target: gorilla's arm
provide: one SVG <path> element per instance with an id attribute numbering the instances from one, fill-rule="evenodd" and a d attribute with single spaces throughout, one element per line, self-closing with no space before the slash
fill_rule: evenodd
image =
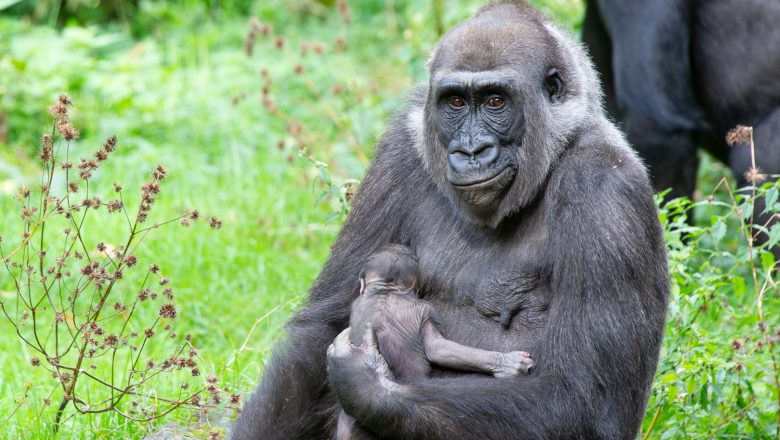
<path id="1" fill-rule="evenodd" d="M 662 238 L 645 173 L 629 153 L 605 153 L 591 149 L 578 152 L 576 148 L 565 157 L 549 184 L 550 213 L 553 223 L 549 258 L 553 265 L 551 284 L 552 298 L 543 339 L 535 355 L 537 370 L 529 375 L 506 379 L 465 376 L 453 378 L 422 379 L 412 384 L 394 384 L 374 355 L 365 348 L 334 350 L 329 359 L 329 377 L 344 409 L 358 420 L 361 425 L 386 438 L 408 439 L 537 438 L 631 438 L 639 428 L 657 360 L 665 316 L 665 303 L 668 290 Z"/>
<path id="2" fill-rule="evenodd" d="M 347 326 L 351 301 L 358 295 L 358 275 L 360 267 L 367 256 L 388 243 L 409 241 L 399 231 L 410 229 L 404 222 L 404 215 L 412 209 L 407 205 L 414 201 L 409 197 L 402 197 L 397 194 L 411 194 L 415 184 L 419 189 L 419 159 L 408 151 L 388 146 L 411 145 L 403 124 L 393 124 L 391 130 L 377 146 L 375 161 L 364 178 L 350 214 L 344 225 L 324 267 L 311 289 L 308 304 L 291 319 L 286 328 L 287 337 L 275 347 L 270 363 L 266 367 L 259 387 L 246 405 L 233 430 L 232 438 L 236 440 L 301 439 L 327 438 L 330 434 L 329 417 L 333 416 L 335 400 L 328 391 L 325 364 L 325 350 L 339 332 Z"/>

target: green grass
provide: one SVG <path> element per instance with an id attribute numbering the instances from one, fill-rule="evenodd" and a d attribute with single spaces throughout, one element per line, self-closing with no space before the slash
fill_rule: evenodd
<path id="1" fill-rule="evenodd" d="M 141 266 L 156 262 L 173 281 L 179 310 L 174 329 L 191 333 L 200 353 L 203 375 L 217 374 L 223 386 L 246 393 L 256 385 L 273 343 L 291 312 L 301 305 L 342 222 L 343 183 L 360 178 L 370 160 L 374 144 L 409 87 L 426 80 L 425 63 L 437 38 L 431 16 L 432 2 L 395 2 L 351 1 L 351 23 L 345 24 L 328 1 L 274 0 L 253 5 L 253 15 L 273 27 L 273 36 L 259 36 L 249 58 L 244 48 L 250 18 L 227 13 L 217 15 L 197 1 L 145 3 L 133 23 L 66 27 L 62 32 L 14 18 L 0 16 L 0 221 L 5 250 L 21 239 L 19 208 L 12 196 L 20 184 L 35 186 L 40 171 L 36 156 L 40 134 L 47 126 L 46 107 L 65 91 L 75 102 L 74 122 L 82 131 L 81 139 L 71 146 L 72 157 L 92 154 L 109 134 L 118 135 L 120 149 L 95 176 L 107 199 L 112 182 L 120 181 L 131 195 L 157 162 L 171 169 L 154 212 L 156 220 L 176 216 L 190 207 L 221 218 L 225 225 L 217 232 L 201 225 L 187 229 L 174 224 L 151 235 L 142 246 Z M 735 287 L 723 287 L 722 280 L 746 274 L 744 248 L 733 235 L 736 222 L 729 221 L 729 234 L 686 248 L 669 229 L 667 240 L 675 249 L 675 298 L 659 377 L 645 429 L 660 406 L 652 436 L 662 436 L 708 412 L 729 422 L 742 407 L 713 407 L 701 394 L 713 370 L 680 370 L 679 352 L 697 353 L 699 363 L 728 349 L 733 339 L 755 325 L 752 296 L 735 297 Z M 43 404 L 56 385 L 43 369 L 30 367 L 31 352 L 14 336 L 11 325 L 0 319 L 0 438 L 55 438 L 51 431 L 54 409 Z M 155 426 L 128 422 L 115 415 L 76 416 L 71 410 L 58 438 L 138 438 Z M 750 365 L 759 404 L 746 412 L 758 421 L 754 432 L 771 432 L 772 398 L 758 372 L 771 369 L 760 349 L 753 358 L 738 355 L 741 363 Z M 567 28 L 579 29 L 584 6 L 577 0 L 533 1 Z M 696 339 L 679 331 L 693 311 L 708 299 L 707 282 L 717 283 L 725 311 L 718 315 L 713 307 L 694 327 Z M 113 243 L 125 228 L 119 217 L 99 216 L 91 240 Z M 483 2 L 471 0 L 447 5 L 442 21 L 445 28 L 471 15 Z M 710 262 L 710 255 L 697 247 L 720 242 L 737 257 L 727 269 Z M 707 235 L 723 211 L 699 208 L 696 217 Z M 707 162 L 701 186 L 709 189 L 724 171 Z M 15 302 L 10 278 L 3 272 L 0 276 L 0 301 Z M 263 70 L 267 70 L 269 94 L 277 113 L 271 114 L 262 104 Z M 764 303 L 776 325 L 778 308 L 776 291 Z M 716 367 L 732 380 L 734 363 Z M 718 424 L 707 419 L 698 433 L 707 433 Z M 182 410 L 171 417 L 185 421 L 191 414 Z M 722 393 L 732 393 L 735 382 L 726 381 Z M 284 37 L 283 49 L 277 49 L 274 35 Z M 157 308 L 149 308 L 140 318 L 152 318 Z M 298 157 L 301 144 L 312 158 Z M 162 354 L 166 348 L 153 346 L 150 354 Z M 310 50 L 319 43 L 325 50 L 321 55 Z M 305 55 L 300 52 L 302 43 L 311 48 Z M 175 386 L 162 384 L 161 393 Z"/>
<path id="2" fill-rule="evenodd" d="M 220 232 L 201 227 L 185 230 L 176 224 L 158 231 L 145 241 L 140 257 L 143 265 L 156 262 L 173 281 L 179 309 L 176 330 L 191 333 L 200 353 L 204 375 L 215 373 L 232 389 L 248 392 L 256 385 L 273 341 L 292 310 L 299 306 L 321 266 L 342 220 L 336 200 L 320 196 L 331 188 L 316 179 L 321 171 L 299 156 L 289 126 L 298 120 L 304 128 L 301 138 L 313 158 L 327 161 L 336 184 L 361 175 L 371 157 L 372 146 L 394 110 L 402 104 L 404 91 L 425 76 L 424 60 L 436 37 L 422 18 L 426 11 L 403 5 L 393 12 L 396 19 L 389 23 L 368 8 L 354 8 L 350 27 L 331 12 L 322 17 L 274 2 L 257 7 L 256 15 L 285 40 L 280 51 L 272 37 L 258 38 L 252 58 L 243 52 L 249 19 L 235 16 L 212 21 L 196 6 L 178 16 L 173 7 L 150 6 L 139 19 L 157 23 L 142 40 L 133 40 L 125 32 L 99 27 L 68 27 L 61 32 L 11 19 L 0 19 L 0 112 L 8 127 L 6 143 L 0 151 L 0 217 L 6 250 L 20 239 L 19 209 L 12 196 L 20 184 L 34 186 L 40 169 L 35 159 L 40 135 L 47 126 L 46 108 L 60 92 L 67 92 L 76 105 L 73 119 L 83 135 L 71 148 L 71 157 L 90 156 L 110 133 L 119 136 L 119 150 L 98 173 L 94 184 L 106 199 L 113 181 L 121 181 L 128 192 L 138 188 L 154 164 L 163 163 L 171 170 L 153 214 L 157 220 L 174 216 L 191 207 L 225 221 Z M 0 321 L 0 409 L 6 438 L 50 438 L 54 409 L 43 404 L 45 398 L 58 402 L 55 384 L 43 369 L 29 367 L 32 354 L 15 336 L 9 323 Z M 74 416 L 71 410 L 59 438 L 111 438 L 142 435 L 149 426 L 127 422 L 115 415 Z M 125 228 L 121 218 L 102 215 L 91 240 L 113 243 Z M 261 105 L 262 69 L 266 69 L 272 81 L 269 92 L 279 111 L 273 116 Z M 0 275 L 0 295 L 7 304 L 16 301 L 9 276 Z M 462 19 L 475 8 L 470 6 L 448 10 L 448 23 Z M 300 54 L 303 42 L 324 44 L 325 54 Z M 164 347 L 151 347 L 150 356 L 163 353 Z M 342 36 L 347 46 L 339 50 L 335 39 Z M 153 316 L 157 309 L 151 306 L 141 317 Z M 293 73 L 298 63 L 305 69 L 301 76 Z M 126 300 L 132 291 L 117 296 Z M 174 416 L 188 418 L 187 411 Z"/>

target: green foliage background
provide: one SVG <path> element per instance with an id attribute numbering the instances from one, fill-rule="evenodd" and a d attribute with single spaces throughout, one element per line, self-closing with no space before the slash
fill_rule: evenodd
<path id="1" fill-rule="evenodd" d="M 74 156 L 91 154 L 111 133 L 118 136 L 120 148 L 96 178 L 106 189 L 116 180 L 136 189 L 154 164 L 163 162 L 171 171 L 157 208 L 162 217 L 172 217 L 193 206 L 225 220 L 219 234 L 169 229 L 160 232 L 145 246 L 141 262 L 157 262 L 175 283 L 180 311 L 178 325 L 190 332 L 205 364 L 231 388 L 247 392 L 257 383 L 273 342 L 289 314 L 302 304 L 343 218 L 348 190 L 343 184 L 360 178 L 371 158 L 373 145 L 410 87 L 426 79 L 425 63 L 438 36 L 436 26 L 447 27 L 473 14 L 482 1 L 434 2 L 350 0 L 347 24 L 332 0 L 272 0 L 257 2 L 180 1 L 127 3 L 118 11 L 104 8 L 112 2 L 74 1 L 61 13 L 58 1 L 0 1 L 0 171 L 0 232 L 8 243 L 19 242 L 19 209 L 12 196 L 20 184 L 35 185 L 39 170 L 36 158 L 41 131 L 47 126 L 46 106 L 64 91 L 75 101 L 74 123 L 83 131 Z M 650 438 L 775 438 L 778 432 L 777 373 L 773 357 L 780 328 L 778 293 L 772 281 L 762 298 L 766 333 L 758 329 L 757 300 L 749 264 L 757 261 L 762 286 L 773 257 L 760 249 L 750 252 L 741 237 L 738 210 L 718 182 L 728 171 L 705 156 L 696 205 L 682 199 L 661 210 L 669 251 L 673 295 L 662 358 L 643 431 Z M 0 438 L 50 438 L 53 409 L 42 402 L 55 388 L 43 370 L 30 367 L 30 355 L 5 322 L 0 322 Z M 156 426 L 130 423 L 113 414 L 68 418 L 59 438 L 139 438 Z M 534 0 L 535 4 L 566 28 L 578 32 L 584 8 L 579 0 Z M 258 35 L 250 57 L 244 49 L 251 16 L 272 27 L 271 36 Z M 9 277 L 0 274 L 0 301 L 14 301 Z M 97 225 L 110 241 L 121 225 Z M 186 424 L 193 415 L 181 410 L 171 417 Z M 770 183 L 762 191 L 777 200 L 777 187 Z M 276 113 L 263 101 L 264 85 Z M 684 222 L 684 216 L 695 217 L 694 227 Z M 705 202 L 713 190 L 717 203 Z"/>

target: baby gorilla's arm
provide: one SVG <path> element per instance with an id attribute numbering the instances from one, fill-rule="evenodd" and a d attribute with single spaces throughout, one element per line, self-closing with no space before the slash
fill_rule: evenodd
<path id="1" fill-rule="evenodd" d="M 426 355 L 429 361 L 438 365 L 453 369 L 473 371 L 488 373 L 498 377 L 508 377 L 515 376 L 521 373 L 527 373 L 534 363 L 527 352 L 519 351 L 504 353 L 479 349 L 462 345 L 453 341 L 446 339 L 432 322 L 427 322 L 423 328 L 423 342 Z"/>

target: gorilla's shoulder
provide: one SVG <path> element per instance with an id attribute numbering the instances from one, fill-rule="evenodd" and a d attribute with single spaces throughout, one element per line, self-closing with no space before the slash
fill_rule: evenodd
<path id="1" fill-rule="evenodd" d="M 562 155 L 550 178 L 550 187 L 556 200 L 571 202 L 593 202 L 597 200 L 604 202 L 623 200 L 652 201 L 652 190 L 645 167 L 635 152 L 625 141 L 621 134 L 611 123 L 604 121 L 586 130 L 569 146 Z"/>
<path id="2" fill-rule="evenodd" d="M 419 150 L 424 148 L 424 126 L 425 122 L 424 115 L 425 102 L 427 95 L 427 90 L 422 85 L 414 88 L 408 93 L 402 106 L 394 115 L 385 134 L 380 140 L 376 148 L 377 157 L 388 155 L 394 156 L 396 160 L 421 158 L 423 153 Z"/>

